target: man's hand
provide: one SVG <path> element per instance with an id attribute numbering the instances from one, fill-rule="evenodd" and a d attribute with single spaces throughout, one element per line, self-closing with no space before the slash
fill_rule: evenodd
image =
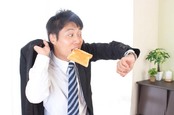
<path id="1" fill-rule="evenodd" d="M 136 60 L 134 55 L 133 54 L 129 54 L 131 55 L 128 55 L 120 59 L 117 63 L 117 73 L 121 74 L 120 75 L 124 77 L 126 75 L 131 71 Z"/>
<path id="2" fill-rule="evenodd" d="M 49 56 L 50 50 L 50 49 L 49 45 L 47 41 L 43 40 L 44 46 L 43 48 L 39 46 L 34 46 L 34 50 L 39 54 L 46 55 L 44 56 Z"/>

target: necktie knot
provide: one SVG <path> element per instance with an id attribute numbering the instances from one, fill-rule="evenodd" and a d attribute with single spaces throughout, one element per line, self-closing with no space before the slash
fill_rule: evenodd
<path id="1" fill-rule="evenodd" d="M 75 67 L 74 66 L 74 63 L 73 62 L 69 62 L 69 63 L 68 67 L 71 68 Z"/>

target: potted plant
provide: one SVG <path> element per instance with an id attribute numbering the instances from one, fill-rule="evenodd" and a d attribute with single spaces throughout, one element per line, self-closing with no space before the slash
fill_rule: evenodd
<path id="1" fill-rule="evenodd" d="M 160 80 L 161 80 L 163 72 L 161 71 L 161 67 L 160 67 L 162 63 L 164 63 L 166 60 L 167 59 L 171 56 L 166 52 L 166 50 L 162 48 L 157 48 L 153 50 L 149 52 L 149 53 L 146 58 L 146 60 L 147 60 L 154 63 L 156 66 L 157 64 L 157 71 L 158 73 L 156 77 L 158 77 L 155 79 Z"/>
<path id="2" fill-rule="evenodd" d="M 156 68 L 152 68 L 148 70 L 148 73 L 150 78 L 148 79 L 152 82 L 155 82 L 156 77 L 155 79 L 155 77 L 157 73 L 157 72 Z"/>

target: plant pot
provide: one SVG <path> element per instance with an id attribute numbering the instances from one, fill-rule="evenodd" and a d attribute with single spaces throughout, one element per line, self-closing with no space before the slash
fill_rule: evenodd
<path id="1" fill-rule="evenodd" d="M 158 72 L 155 77 L 157 81 L 161 81 L 162 80 L 163 72 Z"/>
<path id="2" fill-rule="evenodd" d="M 150 82 L 155 82 L 156 80 L 156 78 L 151 76 L 149 79 Z"/>

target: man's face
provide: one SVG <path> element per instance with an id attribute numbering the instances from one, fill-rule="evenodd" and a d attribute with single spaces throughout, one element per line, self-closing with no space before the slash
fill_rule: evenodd
<path id="1" fill-rule="evenodd" d="M 71 52 L 72 50 L 77 48 L 80 49 L 83 41 L 82 39 L 81 32 L 80 28 L 78 27 L 77 26 L 75 23 L 71 22 L 69 23 L 67 23 L 64 27 L 59 33 L 58 38 L 59 39 L 54 42 L 56 43 L 53 43 L 54 47 L 54 52 L 55 56 L 59 58 L 60 59 L 67 61 L 68 61 L 67 58 L 67 57 Z"/>

